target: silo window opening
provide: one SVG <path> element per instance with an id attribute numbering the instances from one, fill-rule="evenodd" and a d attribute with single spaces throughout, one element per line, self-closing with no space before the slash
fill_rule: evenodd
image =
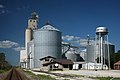
<path id="1" fill-rule="evenodd" d="M 49 58 L 45 58 L 45 61 L 49 61 Z"/>

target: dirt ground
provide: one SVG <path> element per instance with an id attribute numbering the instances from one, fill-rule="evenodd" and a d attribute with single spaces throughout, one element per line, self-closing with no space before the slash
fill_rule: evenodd
<path id="1" fill-rule="evenodd" d="M 94 71 L 96 70 L 72 70 L 68 71 L 53 71 L 50 73 L 57 73 L 66 74 L 70 74 L 81 75 L 85 76 L 98 77 L 120 77 L 120 70 L 100 70 Z"/>
<path id="2" fill-rule="evenodd" d="M 36 72 L 31 71 L 35 74 L 49 75 L 57 79 L 58 80 L 62 80 L 66 79 L 73 80 L 96 80 L 98 79 L 89 78 L 92 77 L 115 77 L 113 78 L 118 77 L 120 77 L 120 71 L 118 70 L 97 70 L 99 71 L 91 70 L 71 70 L 67 71 L 50 71 L 49 74 L 46 73 Z M 72 76 L 74 75 L 80 75 L 78 76 Z M 67 75 L 72 75 L 70 76 L 65 76 Z"/>

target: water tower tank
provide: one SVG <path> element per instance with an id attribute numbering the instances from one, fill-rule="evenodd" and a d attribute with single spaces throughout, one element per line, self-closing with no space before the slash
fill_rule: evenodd
<path id="1" fill-rule="evenodd" d="M 96 30 L 96 34 L 99 35 L 104 35 L 108 34 L 108 29 L 105 27 L 98 27 Z"/>
<path id="2" fill-rule="evenodd" d="M 39 67 L 40 65 L 40 60 L 39 59 L 49 56 L 51 56 L 57 58 L 61 58 L 61 32 L 60 31 L 49 24 L 46 24 L 46 25 L 42 27 L 42 28 L 35 31 L 34 32 L 34 40 L 35 52 L 35 56 L 34 54 L 35 58 L 35 67 Z"/>

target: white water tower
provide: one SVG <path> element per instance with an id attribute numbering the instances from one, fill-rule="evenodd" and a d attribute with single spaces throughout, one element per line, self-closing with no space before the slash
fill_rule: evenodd
<path id="1" fill-rule="evenodd" d="M 102 26 L 99 27 L 96 29 L 97 41 L 96 41 L 98 45 L 98 54 L 95 55 L 98 55 L 99 60 L 99 64 L 100 62 L 102 66 L 101 65 L 101 69 L 103 69 L 103 67 L 105 64 L 105 49 L 106 51 L 107 50 L 108 52 L 108 62 L 110 59 L 109 58 L 109 45 L 107 48 L 107 49 L 105 47 L 104 43 L 105 45 L 106 41 L 108 45 L 108 37 L 107 33 L 108 35 L 108 29 L 105 27 L 100 27 Z M 109 68 L 110 66 L 110 62 L 107 63 L 109 63 Z"/>

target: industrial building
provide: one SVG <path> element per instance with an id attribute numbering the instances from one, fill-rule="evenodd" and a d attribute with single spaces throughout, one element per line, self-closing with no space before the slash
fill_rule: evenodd
<path id="1" fill-rule="evenodd" d="M 21 50 L 20 53 L 20 58 L 21 56 L 20 62 L 22 67 L 23 66 L 25 68 L 31 69 L 34 68 L 40 68 L 41 65 L 40 60 L 42 58 L 47 57 L 45 56 L 50 56 L 54 57 L 58 59 L 60 59 L 62 54 L 61 51 L 62 53 L 61 46 L 61 32 L 57 29 L 52 26 L 52 25 L 47 22 L 42 28 L 38 29 L 37 28 L 38 16 L 35 12 L 33 13 L 32 14 L 28 21 L 28 27 L 25 32 L 25 50 Z M 22 54 L 26 54 L 25 56 Z M 26 60 L 21 59 L 23 58 Z"/>
<path id="2" fill-rule="evenodd" d="M 114 45 L 108 42 L 108 30 L 106 27 L 100 26 L 96 29 L 96 35 L 94 40 L 90 40 L 90 38 L 87 38 L 86 41 L 86 46 L 84 47 L 85 49 L 83 50 L 79 49 L 83 46 L 76 46 L 71 44 L 67 42 L 63 42 L 62 39 L 62 32 L 56 28 L 47 21 L 45 25 L 42 27 L 38 29 L 38 22 L 39 16 L 34 12 L 33 12 L 28 20 L 28 27 L 26 28 L 25 35 L 25 50 L 21 50 L 20 53 L 20 66 L 23 68 L 40 70 L 57 69 L 67 70 L 76 69 L 110 69 L 110 57 L 109 59 L 110 54 L 114 53 Z M 108 64 L 105 63 L 106 59 Z"/>

